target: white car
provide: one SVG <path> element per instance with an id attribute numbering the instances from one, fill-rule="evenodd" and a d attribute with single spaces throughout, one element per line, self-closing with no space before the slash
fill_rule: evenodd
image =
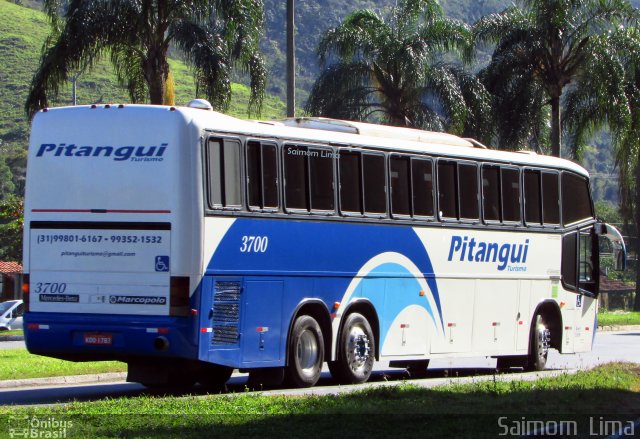
<path id="1" fill-rule="evenodd" d="M 11 300 L 0 303 L 0 331 L 23 329 L 23 321 L 24 305 L 22 300 Z"/>

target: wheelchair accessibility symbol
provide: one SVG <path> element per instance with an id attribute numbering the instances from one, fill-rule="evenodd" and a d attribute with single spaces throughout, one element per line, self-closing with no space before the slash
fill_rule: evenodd
<path id="1" fill-rule="evenodd" d="M 155 271 L 158 272 L 168 272 L 169 270 L 169 256 L 156 256 L 155 259 Z"/>

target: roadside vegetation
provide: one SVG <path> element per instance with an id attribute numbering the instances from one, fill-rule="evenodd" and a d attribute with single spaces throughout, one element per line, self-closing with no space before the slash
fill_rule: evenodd
<path id="1" fill-rule="evenodd" d="M 640 325 L 640 312 L 620 311 L 614 311 L 610 312 L 600 312 L 598 315 L 598 326 L 612 326 L 635 325 Z"/>
<path id="2" fill-rule="evenodd" d="M 253 437 L 276 437 L 286 431 L 289 437 L 306 437 L 312 424 L 314 437 L 335 437 L 337 431 L 341 437 L 475 437 L 495 437 L 507 428 L 520 428 L 523 419 L 550 421 L 576 421 L 578 437 L 590 437 L 590 416 L 597 427 L 601 420 L 617 419 L 634 421 L 640 402 L 640 364 L 613 363 L 587 371 L 529 382 L 518 381 L 506 382 L 495 380 L 470 384 L 456 384 L 427 389 L 402 383 L 385 387 L 371 388 L 341 395 L 311 396 L 269 396 L 258 393 L 227 395 L 142 397 L 109 399 L 93 402 L 78 402 L 52 407 L 18 408 L 0 407 L 0 414 L 11 415 L 9 428 L 20 428 L 23 419 L 64 421 L 68 427 L 67 437 L 201 437 L 206 436 Z"/>
<path id="3" fill-rule="evenodd" d="M 96 362 L 86 362 L 78 363 L 30 354 L 26 349 L 7 349 L 5 350 L 0 350 L 0 380 L 38 378 L 45 377 L 68 376 L 112 372 L 122 372 L 126 371 L 126 364 L 121 362 L 114 361 Z"/>

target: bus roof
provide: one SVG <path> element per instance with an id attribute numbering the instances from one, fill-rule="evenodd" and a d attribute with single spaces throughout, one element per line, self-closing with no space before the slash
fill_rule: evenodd
<path id="1" fill-rule="evenodd" d="M 334 146 L 350 146 L 410 153 L 420 153 L 438 156 L 486 161 L 494 161 L 508 164 L 565 169 L 587 176 L 588 172 L 581 166 L 571 161 L 528 151 L 514 152 L 488 149 L 473 139 L 465 139 L 451 134 L 388 126 L 324 118 L 293 118 L 276 121 L 243 120 L 213 111 L 190 107 L 176 107 L 130 104 L 116 106 L 134 112 L 160 112 L 175 111 L 183 116 L 186 123 L 194 123 L 199 129 L 220 133 L 245 135 L 249 137 L 279 139 L 317 144 L 330 144 Z M 82 111 L 104 107 L 105 105 L 83 106 L 54 108 L 46 111 L 74 111 L 74 120 L 79 124 L 82 119 Z M 136 125 L 135 116 L 131 120 L 132 125 Z"/>

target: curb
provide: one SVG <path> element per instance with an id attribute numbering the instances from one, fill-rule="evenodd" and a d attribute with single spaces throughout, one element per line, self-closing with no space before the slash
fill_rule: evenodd
<path id="1" fill-rule="evenodd" d="M 0 335 L 0 342 L 11 341 L 24 341 L 24 336 L 14 335 L 16 336 L 4 336 Z"/>
<path id="2" fill-rule="evenodd" d="M 640 325 L 614 325 L 612 326 L 598 326 L 598 331 L 608 332 L 633 331 L 640 331 Z"/>
<path id="3" fill-rule="evenodd" d="M 115 373 L 92 374 L 88 375 L 66 376 L 39 378 L 8 380 L 4 380 L 0 381 L 0 389 L 7 389 L 29 387 L 36 387 L 62 385 L 74 384 L 103 383 L 119 381 L 125 381 L 127 373 L 125 372 L 113 372 Z"/>

